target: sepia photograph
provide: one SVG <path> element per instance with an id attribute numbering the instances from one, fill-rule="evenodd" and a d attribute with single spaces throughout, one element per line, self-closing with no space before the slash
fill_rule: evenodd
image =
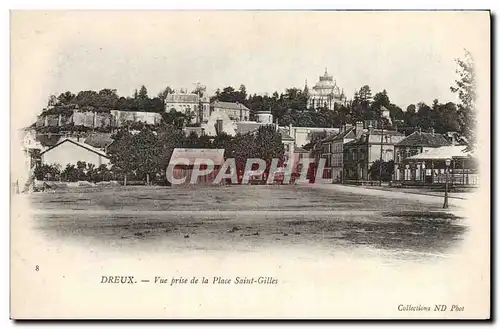
<path id="1" fill-rule="evenodd" d="M 490 162 L 491 13 L 487 10 L 427 11 L 244 10 L 239 11 L 197 10 L 11 10 L 10 15 L 10 315 L 12 319 L 436 319 L 490 320 L 491 261 Z"/>

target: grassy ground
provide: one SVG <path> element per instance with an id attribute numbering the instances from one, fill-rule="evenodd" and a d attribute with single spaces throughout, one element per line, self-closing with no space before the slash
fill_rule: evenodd
<path id="1" fill-rule="evenodd" d="M 360 247 L 372 252 L 404 253 L 414 255 L 429 254 L 447 254 L 462 237 L 467 228 L 458 217 L 442 212 L 440 202 L 428 202 L 420 198 L 392 198 L 388 195 L 360 195 L 356 190 L 315 188 L 310 186 L 228 186 L 220 187 L 163 188 L 159 187 L 120 187 L 112 189 L 96 188 L 75 190 L 64 192 L 34 193 L 30 197 L 37 229 L 51 239 L 60 239 L 86 244 L 99 244 L 114 248 L 148 248 L 170 250 L 196 249 L 201 250 L 252 250 L 273 247 L 301 248 L 305 246 L 334 250 Z"/>

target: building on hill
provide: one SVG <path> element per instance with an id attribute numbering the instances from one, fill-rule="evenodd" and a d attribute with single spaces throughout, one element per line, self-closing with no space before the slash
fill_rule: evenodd
<path id="1" fill-rule="evenodd" d="M 165 112 L 176 111 L 185 114 L 191 115 L 192 117 L 191 123 L 200 123 L 207 122 L 208 118 L 210 114 L 210 105 L 208 97 L 205 96 L 201 97 L 197 94 L 179 93 L 174 93 L 167 95 L 165 101 Z"/>
<path id="2" fill-rule="evenodd" d="M 344 104 L 346 100 L 344 93 L 340 90 L 332 76 L 329 75 L 326 69 L 324 75 L 319 77 L 319 79 L 310 92 L 308 89 L 306 81 L 305 91 L 306 89 L 309 95 L 308 101 L 308 108 L 315 109 L 323 107 L 329 110 L 334 110 L 336 104 Z"/>
<path id="3" fill-rule="evenodd" d="M 210 113 L 214 113 L 225 112 L 231 120 L 236 121 L 248 121 L 250 117 L 250 109 L 244 105 L 240 103 L 236 102 L 235 103 L 229 102 L 224 102 L 216 100 L 210 104 Z"/>

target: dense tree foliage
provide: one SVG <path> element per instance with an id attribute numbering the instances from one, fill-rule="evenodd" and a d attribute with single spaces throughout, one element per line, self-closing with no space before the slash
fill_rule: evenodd
<path id="1" fill-rule="evenodd" d="M 112 172 L 120 177 L 126 183 L 127 179 L 136 179 L 151 182 L 155 178 L 164 180 L 165 171 L 170 160 L 174 148 L 225 148 L 225 157 L 235 158 L 239 173 L 242 174 L 247 158 L 258 158 L 263 159 L 270 165 L 272 158 L 282 159 L 284 152 L 281 136 L 273 126 L 261 126 L 255 134 L 236 135 L 232 137 L 224 133 L 214 137 L 200 136 L 193 132 L 187 136 L 179 129 L 173 125 L 164 125 L 156 127 L 147 127 L 135 134 L 125 127 L 121 129 L 113 136 L 114 142 L 108 147 L 108 151 L 112 166 Z"/>
<path id="2" fill-rule="evenodd" d="M 469 141 L 469 145 L 473 148 L 476 142 L 475 130 L 476 122 L 476 79 L 474 61 L 471 53 L 465 50 L 465 55 L 463 59 L 455 59 L 458 66 L 456 72 L 459 77 L 455 82 L 455 85 L 450 87 L 451 91 L 457 94 L 460 100 L 460 104 L 458 106 L 458 112 L 459 116 L 458 121 L 461 131 Z"/>
<path id="3" fill-rule="evenodd" d="M 389 161 L 384 161 L 376 160 L 371 166 L 369 169 L 370 176 L 372 180 L 380 180 L 380 176 L 382 181 L 387 182 L 387 181 L 391 181 L 394 173 L 394 162 L 393 160 Z"/>
<path id="4" fill-rule="evenodd" d="M 164 99 L 172 90 L 168 87 L 156 97 L 150 98 L 146 88 L 143 84 L 138 91 L 136 90 L 133 97 L 122 97 L 118 96 L 116 89 L 103 89 L 98 92 L 90 90 L 78 92 L 76 95 L 69 91 L 62 93 L 58 96 L 53 95 L 49 96 L 48 106 L 52 108 L 52 112 L 59 112 L 65 109 L 72 109 L 76 106 L 81 109 L 93 111 L 108 112 L 111 110 L 134 111 L 163 112 L 164 108 Z M 49 111 L 44 113 L 49 114 Z"/>
<path id="5" fill-rule="evenodd" d="M 97 167 L 93 164 L 78 160 L 76 164 L 67 164 L 63 171 L 58 165 L 51 165 L 45 164 L 35 167 L 34 177 L 39 180 L 71 182 L 84 181 L 94 182 L 95 183 L 103 181 L 109 181 L 115 179 L 115 174 L 104 164 Z"/>

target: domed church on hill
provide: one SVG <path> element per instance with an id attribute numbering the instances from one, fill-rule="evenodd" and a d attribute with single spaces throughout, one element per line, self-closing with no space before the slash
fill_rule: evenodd
<path id="1" fill-rule="evenodd" d="M 315 109 L 323 107 L 330 110 L 334 110 L 335 103 L 340 104 L 344 104 L 346 100 L 344 93 L 340 90 L 332 76 L 328 75 L 327 69 L 325 69 L 324 75 L 319 77 L 319 81 L 315 85 L 310 92 L 307 88 L 307 80 L 305 88 L 307 91 L 309 96 L 308 99 L 308 109 Z"/>

